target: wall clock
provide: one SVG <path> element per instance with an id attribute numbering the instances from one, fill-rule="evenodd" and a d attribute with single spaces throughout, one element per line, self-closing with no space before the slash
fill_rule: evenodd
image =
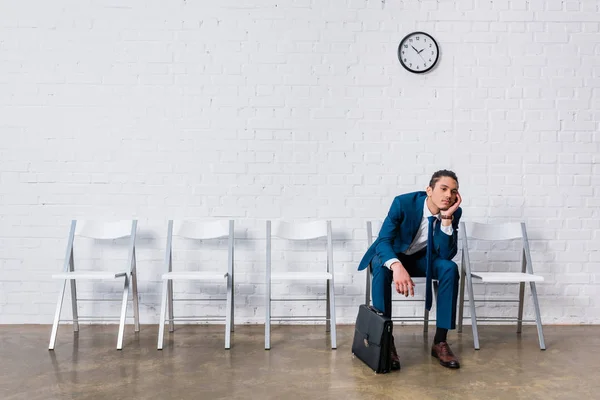
<path id="1" fill-rule="evenodd" d="M 424 73 L 432 69 L 437 63 L 439 56 L 439 48 L 437 43 L 432 36 L 424 32 L 413 32 L 405 36 L 401 41 L 398 48 L 398 58 L 403 67 L 409 71 L 415 73 Z"/>

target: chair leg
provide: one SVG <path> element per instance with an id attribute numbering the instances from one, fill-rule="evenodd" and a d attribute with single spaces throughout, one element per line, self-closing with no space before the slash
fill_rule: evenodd
<path id="1" fill-rule="evenodd" d="M 168 298 L 167 300 L 168 292 L 168 280 L 163 280 L 163 287 L 161 299 L 161 308 L 159 318 L 159 330 L 157 346 L 157 350 L 162 350 L 164 341 L 164 331 L 166 316 Z"/>
<path id="2" fill-rule="evenodd" d="M 231 284 L 232 290 L 231 303 L 230 316 L 231 314 L 230 332 L 234 332 L 234 327 L 235 325 L 234 320 L 235 300 L 235 289 L 234 278 L 232 274 L 231 279 Z"/>
<path id="3" fill-rule="evenodd" d="M 265 327 L 265 350 L 270 350 L 270 335 L 271 313 L 271 292 L 270 283 L 267 283 L 266 304 Z"/>
<path id="4" fill-rule="evenodd" d="M 472 282 L 472 278 L 467 272 L 467 283 L 469 298 L 469 302 L 471 314 L 472 329 L 473 333 L 474 347 L 475 351 L 480 349 L 478 333 L 477 322 L 474 299 Z"/>
<path id="5" fill-rule="evenodd" d="M 74 332 L 79 332 L 78 311 L 77 297 L 76 290 L 76 281 L 73 279 L 70 280 L 71 292 L 72 313 L 73 319 L 73 328 Z"/>
<path id="6" fill-rule="evenodd" d="M 125 274 L 125 279 L 123 293 L 121 312 L 119 327 L 117 346 L 117 350 L 121 350 L 123 345 L 123 340 L 126 314 L 128 298 L 129 284 L 129 276 Z"/>
<path id="7" fill-rule="evenodd" d="M 534 305 L 536 316 L 536 321 L 538 333 L 538 337 L 541 351 L 546 349 L 544 338 L 541 319 L 541 315 L 540 311 L 535 282 L 530 282 L 530 286 L 532 294 Z"/>
<path id="8" fill-rule="evenodd" d="M 333 279 L 330 279 L 328 286 L 330 299 L 329 303 L 330 315 L 330 325 L 331 349 L 337 349 L 337 339 L 336 324 L 335 301 L 335 296 L 334 283 Z"/>
<path id="9" fill-rule="evenodd" d="M 132 277 L 132 281 L 133 303 L 133 307 L 135 332 L 140 332 L 139 313 L 139 298 L 137 284 L 137 273 L 134 267 L 131 275 Z"/>
<path id="10" fill-rule="evenodd" d="M 424 325 L 423 332 L 424 334 L 428 333 L 429 320 L 429 316 L 430 312 L 425 307 L 424 310 Z M 434 299 L 433 297 L 433 302 L 436 306 L 437 307 L 437 300 L 438 286 L 439 286 L 437 281 L 433 281 L 432 283 L 433 287 L 433 293 Z"/>
<path id="11" fill-rule="evenodd" d="M 168 304 L 169 326 L 169 332 L 174 332 L 174 318 L 173 313 L 174 315 L 173 308 L 173 282 L 172 280 L 168 280 Z"/>
<path id="12" fill-rule="evenodd" d="M 227 277 L 227 308 L 226 313 L 225 336 L 225 349 L 230 349 L 231 332 L 232 316 L 232 280 L 230 274 Z"/>
<path id="13" fill-rule="evenodd" d="M 65 279 L 59 292 L 53 325 L 49 345 L 49 350 L 54 350 L 57 334 L 60 317 L 64 296 L 67 281 Z"/>
<path id="14" fill-rule="evenodd" d="M 269 219 L 266 223 L 266 263 L 265 286 L 266 291 L 265 292 L 265 350 L 270 350 L 270 336 L 271 314 L 271 222 Z"/>
<path id="15" fill-rule="evenodd" d="M 459 292 L 459 301 L 458 308 L 459 306 L 458 315 L 458 322 L 457 333 L 462 333 L 463 328 L 464 308 L 464 301 L 465 281 L 466 275 L 463 267 L 461 269 L 460 285 Z"/>
<path id="16" fill-rule="evenodd" d="M 330 320 L 331 316 L 330 311 L 330 305 L 331 297 L 330 293 L 329 280 L 327 280 L 326 283 L 326 326 L 325 324 L 326 329 L 326 333 L 331 331 L 330 330 L 331 323 Z"/>
<path id="17" fill-rule="evenodd" d="M 370 265 L 365 269 L 366 273 L 366 280 L 365 301 L 365 305 L 369 306 L 370 305 L 371 285 L 371 267 Z"/>
<path id="18" fill-rule="evenodd" d="M 522 331 L 522 324 L 523 314 L 524 304 L 524 300 L 525 282 L 521 282 L 520 284 L 519 299 L 518 318 L 517 323 L 517 332 L 519 335 Z"/>

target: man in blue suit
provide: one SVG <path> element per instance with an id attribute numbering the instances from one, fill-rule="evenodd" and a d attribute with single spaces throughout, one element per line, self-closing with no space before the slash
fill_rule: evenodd
<path id="1" fill-rule="evenodd" d="M 372 298 L 374 307 L 391 317 L 392 301 L 392 284 L 398 293 L 408 296 L 414 296 L 414 283 L 410 277 L 427 277 L 426 298 L 426 309 L 431 309 L 432 298 L 431 281 L 435 278 L 438 282 L 436 332 L 431 352 L 432 356 L 436 357 L 445 368 L 460 368 L 459 361 L 450 348 L 446 340 L 448 329 L 455 329 L 459 274 L 457 265 L 451 260 L 457 253 L 457 231 L 462 211 L 460 207 L 461 199 L 458 189 L 458 179 L 453 171 L 441 170 L 434 173 L 426 190 L 404 194 L 395 198 L 385 219 L 377 239 L 369 248 L 360 263 L 359 271 L 370 265 L 373 276 L 372 285 Z M 392 342 L 392 369 L 400 369 L 400 364 L 395 347 Z"/>

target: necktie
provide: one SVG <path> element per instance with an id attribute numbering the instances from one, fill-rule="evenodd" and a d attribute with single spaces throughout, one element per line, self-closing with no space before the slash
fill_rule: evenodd
<path id="1" fill-rule="evenodd" d="M 433 240 L 434 226 L 433 224 L 436 218 L 435 216 L 428 216 L 428 235 L 427 239 L 426 262 L 426 302 L 425 306 L 427 310 L 431 310 L 432 302 L 432 293 L 433 257 Z"/>

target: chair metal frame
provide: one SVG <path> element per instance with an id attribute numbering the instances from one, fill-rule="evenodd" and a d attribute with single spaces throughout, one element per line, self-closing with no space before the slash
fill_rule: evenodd
<path id="1" fill-rule="evenodd" d="M 78 312 L 78 301 L 121 301 L 121 311 L 119 319 L 119 328 L 117 340 L 117 350 L 122 350 L 130 281 L 132 285 L 133 297 L 134 326 L 135 332 L 139 332 L 140 328 L 139 317 L 139 299 L 137 285 L 135 242 L 137 229 L 137 220 L 113 222 L 79 221 L 72 219 L 62 273 L 52 275 L 52 279 L 64 279 L 60 290 L 49 343 L 49 350 L 54 350 L 60 322 L 73 322 L 74 332 L 79 332 L 79 321 L 88 321 L 109 320 L 110 318 L 87 316 L 80 316 Z M 75 236 L 79 236 L 91 238 L 98 240 L 112 240 L 121 238 L 130 237 L 127 268 L 114 272 L 106 271 L 75 271 L 74 246 Z M 77 299 L 76 280 L 114 280 L 124 278 L 123 296 L 121 300 L 111 299 Z M 60 319 L 67 281 L 70 281 L 72 312 L 73 319 L 68 320 Z M 126 225 L 130 225 L 130 230 Z"/>
<path id="2" fill-rule="evenodd" d="M 459 314 L 458 333 L 462 332 L 463 323 L 464 293 L 465 279 L 468 291 L 474 344 L 476 350 L 480 349 L 477 321 L 517 321 L 517 333 L 521 334 L 523 322 L 536 322 L 539 342 L 541 351 L 546 349 L 544 338 L 539 304 L 536 287 L 536 283 L 544 280 L 543 276 L 534 275 L 526 227 L 524 222 L 516 223 L 485 224 L 473 222 L 469 223 L 461 222 L 459 232 L 462 243 L 461 274 L 463 278 L 460 284 Z M 468 238 L 490 241 L 521 239 L 521 273 L 501 272 L 474 272 L 471 268 L 468 245 Z M 486 299 L 479 300 L 474 298 L 473 289 L 473 278 L 478 279 L 483 283 L 519 283 L 520 287 L 518 300 Z M 475 307 L 475 301 L 490 302 L 519 302 L 518 317 L 477 317 Z M 529 282 L 535 311 L 535 320 L 523 320 L 525 282 Z"/>
<path id="3" fill-rule="evenodd" d="M 294 223 L 280 222 L 272 222 L 270 220 L 266 222 L 266 285 L 265 304 L 266 308 L 265 325 L 265 349 L 269 350 L 271 346 L 271 321 L 320 321 L 325 320 L 326 332 L 330 332 L 331 348 L 337 349 L 336 334 L 335 293 L 332 236 L 332 228 L 331 221 L 318 221 Z M 272 236 L 288 240 L 308 240 L 327 237 L 327 254 L 326 271 L 321 273 L 301 272 L 293 272 L 272 274 L 271 249 Z M 311 299 L 301 298 L 271 298 L 271 284 L 273 280 L 307 280 L 311 281 L 326 280 L 326 300 L 327 304 L 325 317 L 301 316 L 271 316 L 271 302 L 276 301 L 296 301 L 323 300 L 318 298 Z"/>
<path id="4" fill-rule="evenodd" d="M 177 221 L 174 235 L 174 221 L 170 220 L 168 225 L 166 251 L 164 264 L 166 272 L 162 275 L 163 285 L 161 300 L 161 306 L 157 349 L 162 351 L 164 342 L 164 329 L 165 323 L 169 323 L 169 332 L 174 332 L 174 321 L 225 321 L 225 349 L 231 349 L 231 333 L 234 329 L 234 220 L 220 220 L 202 223 L 196 223 L 188 221 Z M 178 236 L 189 239 L 202 240 L 218 239 L 228 237 L 228 250 L 227 273 L 193 271 L 185 272 L 173 271 L 172 255 L 173 251 L 173 236 Z M 173 299 L 173 281 L 214 281 L 226 279 L 227 294 L 225 298 L 197 299 Z M 224 317 L 219 315 L 209 316 L 188 316 L 174 317 L 173 301 L 226 301 L 226 313 Z"/>

